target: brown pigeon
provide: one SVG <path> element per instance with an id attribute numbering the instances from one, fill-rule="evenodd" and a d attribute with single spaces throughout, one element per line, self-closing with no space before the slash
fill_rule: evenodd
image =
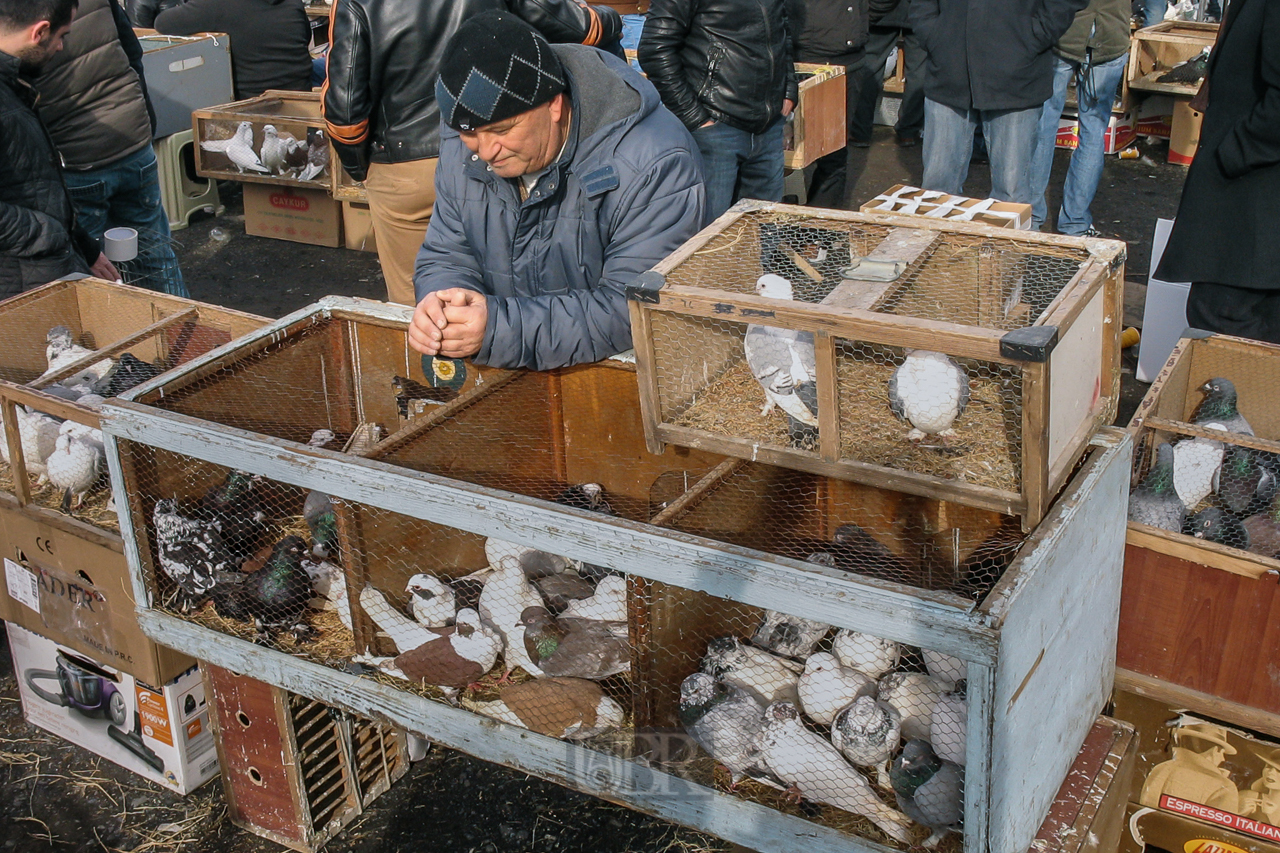
<path id="1" fill-rule="evenodd" d="M 490 701 L 475 701 L 463 697 L 462 705 L 470 710 L 503 722 L 556 738 L 575 740 L 587 738 L 622 725 L 626 716 L 623 707 L 606 695 L 596 682 L 575 678 L 550 677 L 503 686 L 498 699 Z"/>

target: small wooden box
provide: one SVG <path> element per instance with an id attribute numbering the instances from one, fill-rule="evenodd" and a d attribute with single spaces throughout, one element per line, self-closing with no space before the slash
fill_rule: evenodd
<path id="1" fill-rule="evenodd" d="M 847 142 L 845 66 L 796 63 L 796 71 L 799 78 L 799 100 L 795 107 L 793 117 L 784 125 L 784 166 L 789 169 L 801 169 L 825 155 L 844 148 Z"/>
<path id="2" fill-rule="evenodd" d="M 229 817 L 239 827 L 296 850 L 312 853 L 336 836 L 409 769 L 406 733 L 393 727 L 371 722 L 208 663 L 202 663 Z"/>
<path id="3" fill-rule="evenodd" d="M 1131 724 L 1105 716 L 1099 716 L 1090 731 L 1041 828 L 1029 850 L 1033 853 L 1111 853 L 1116 850 L 1125 827 L 1126 805 L 1133 778 L 1137 748 L 1136 734 Z"/>
<path id="4" fill-rule="evenodd" d="M 368 199 L 363 182 L 354 181 L 342 166 L 335 152 L 330 171 L 331 177 L 330 195 L 336 200 L 347 202 L 354 202 L 367 205 Z"/>
<path id="5" fill-rule="evenodd" d="M 1119 323 L 1125 249 L 1120 242 L 1040 235 L 926 218 L 847 213 L 742 201 L 628 288 L 644 416 L 652 450 L 670 442 L 1021 516 L 1025 530 L 1034 528 L 1096 429 L 1113 420 L 1118 394 Z M 750 324 L 812 333 L 815 350 L 818 436 L 815 449 L 793 446 L 782 411 L 762 417 L 763 392 L 746 363 L 743 338 Z M 959 361 L 968 376 L 972 401 L 954 424 L 959 436 L 953 450 L 915 446 L 890 408 L 887 385 L 909 348 L 942 352 Z M 790 302 L 755 295 L 761 273 L 777 273 L 792 282 L 795 298 Z M 864 257 L 897 275 L 890 282 L 854 278 Z"/>
<path id="6" fill-rule="evenodd" d="M 320 93 L 270 90 L 256 97 L 192 112 L 196 172 L 203 177 L 316 189 L 328 192 L 333 181 L 332 172 L 340 166 L 329 142 L 322 113 Z M 273 126 L 281 138 L 291 137 L 301 154 L 275 172 L 260 162 L 265 139 L 264 127 Z M 223 150 L 210 150 L 207 145 L 222 147 L 239 132 L 244 123 L 249 124 L 248 138 L 253 157 L 252 162 L 238 167 Z M 322 168 L 308 168 L 304 159 L 313 143 L 321 148 L 328 159 Z M 307 180 L 301 180 L 304 174 L 311 174 Z"/>
<path id="7" fill-rule="evenodd" d="M 1176 21 L 1165 21 L 1134 33 L 1131 42 L 1127 76 L 1129 88 L 1143 92 L 1185 96 L 1193 96 L 1198 90 L 1201 83 L 1161 83 L 1156 80 L 1174 66 L 1195 56 L 1203 50 L 1213 45 L 1217 36 L 1219 25 L 1215 23 Z"/>

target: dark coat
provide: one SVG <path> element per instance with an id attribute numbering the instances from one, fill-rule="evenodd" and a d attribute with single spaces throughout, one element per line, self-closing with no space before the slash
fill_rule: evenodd
<path id="1" fill-rule="evenodd" d="M 453 33 L 468 17 L 490 9 L 510 11 L 540 31 L 549 41 L 604 45 L 617 40 L 621 32 L 621 17 L 608 6 L 593 7 L 568 0 L 335 0 L 322 109 L 331 137 L 345 169 L 355 181 L 365 179 L 369 163 L 400 163 L 438 156 L 440 116 L 434 89 L 441 58 Z"/>
<path id="2" fill-rule="evenodd" d="M 436 290 L 462 286 L 487 295 L 488 318 L 483 343 L 474 361 L 499 367 L 545 369 L 600 360 L 632 347 L 625 287 L 688 240 L 703 226 L 706 210 L 700 156 L 691 135 L 661 104 L 655 88 L 627 63 L 593 48 L 575 45 L 553 45 L 569 78 L 573 112 L 570 135 L 561 158 L 543 173 L 526 201 L 521 201 L 515 180 L 499 177 L 465 148 L 456 131 L 443 127 L 435 207 L 414 274 L 417 300 Z"/>
<path id="3" fill-rule="evenodd" d="M 1023 109 L 1042 105 L 1053 92 L 1053 57 L 1051 51 L 1071 24 L 1077 11 L 1085 7 L 1088 0 L 910 0 L 910 22 L 927 55 L 924 89 L 927 99 L 958 109 L 1000 110 Z"/>
<path id="4" fill-rule="evenodd" d="M 100 246 L 76 223 L 73 205 L 63 182 L 59 154 L 35 111 L 36 91 L 19 77 L 19 59 L 0 51 L 0 299 L 74 273 L 89 273 L 89 266 L 100 254 Z"/>
<path id="5" fill-rule="evenodd" d="M 638 61 L 660 94 L 663 104 L 692 131 L 712 119 L 750 133 L 761 133 L 779 119 L 784 99 L 798 100 L 798 84 L 793 64 L 793 37 L 786 0 L 760 0 L 746 4 L 735 0 L 652 0 L 638 47 Z"/>
<path id="6" fill-rule="evenodd" d="M 1199 147 L 1187 175 L 1173 231 L 1156 274 L 1161 280 L 1207 282 L 1259 289 L 1280 289 L 1280 4 L 1271 0 L 1232 0 L 1220 39 L 1208 65 L 1209 105 L 1202 124 Z"/>
<path id="7" fill-rule="evenodd" d="M 796 55 L 808 57 L 835 57 L 856 52 L 864 48 L 868 37 L 869 17 L 868 0 L 802 0 L 789 5 L 790 19 L 789 24 L 793 34 Z"/>

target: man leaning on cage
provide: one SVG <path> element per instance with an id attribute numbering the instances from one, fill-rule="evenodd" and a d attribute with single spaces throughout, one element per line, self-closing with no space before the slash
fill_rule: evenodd
<path id="1" fill-rule="evenodd" d="M 81 0 L 78 13 L 64 41 L 64 49 L 51 59 L 31 81 L 40 95 L 38 109 L 64 163 L 64 178 L 81 224 L 98 241 L 108 228 L 127 227 L 138 230 L 140 253 L 130 267 L 131 283 L 178 296 L 188 295 L 170 240 L 169 219 L 162 205 L 157 160 L 151 144 L 155 118 L 148 98 L 141 62 L 143 50 L 117 0 Z"/>

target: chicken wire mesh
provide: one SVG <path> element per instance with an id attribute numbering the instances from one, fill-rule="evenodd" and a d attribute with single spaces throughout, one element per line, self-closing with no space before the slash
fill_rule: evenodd
<path id="1" fill-rule="evenodd" d="M 1182 342 L 1144 404 L 1134 424 L 1141 424 L 1135 455 L 1129 509 L 1129 521 L 1198 540 L 1250 552 L 1274 571 L 1280 571 L 1280 415 L 1273 406 L 1276 347 L 1215 337 Z"/>
<path id="2" fill-rule="evenodd" d="M 105 236 L 112 237 L 111 231 L 130 231 L 137 244 L 126 251 L 129 257 L 111 259 L 125 284 L 182 297 L 189 296 L 182 275 L 176 253 L 182 244 L 166 235 L 147 229 L 131 229 L 110 229 Z"/>
<path id="3" fill-rule="evenodd" d="M 15 403 L 0 415 L 0 426 L 9 418 L 15 423 L 15 445 L 0 441 L 0 491 L 17 496 L 20 502 L 53 509 L 115 533 L 120 528 L 107 478 L 97 411 L 103 401 L 205 353 L 262 324 L 263 319 L 89 279 L 75 282 L 58 282 L 0 304 L 0 396 Z M 16 450 L 27 477 L 24 488 L 15 482 L 11 456 Z M 92 357 L 99 349 L 108 351 L 101 359 Z"/>

